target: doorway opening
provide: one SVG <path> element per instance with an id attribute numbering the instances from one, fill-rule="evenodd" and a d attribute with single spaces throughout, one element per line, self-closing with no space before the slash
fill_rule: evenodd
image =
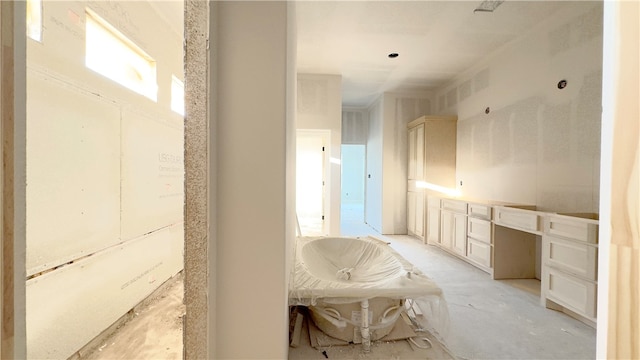
<path id="1" fill-rule="evenodd" d="M 296 138 L 296 212 L 301 236 L 328 235 L 328 221 L 329 217 L 328 206 L 325 212 L 326 184 L 326 179 L 328 159 L 329 133 L 325 131 L 311 130 L 298 130 Z"/>
<path id="2" fill-rule="evenodd" d="M 341 152 L 342 156 L 341 163 L 341 235 L 365 235 L 371 233 L 372 229 L 365 223 L 365 200 L 366 184 L 365 180 L 366 164 L 366 145 L 362 144 L 343 144 Z"/>

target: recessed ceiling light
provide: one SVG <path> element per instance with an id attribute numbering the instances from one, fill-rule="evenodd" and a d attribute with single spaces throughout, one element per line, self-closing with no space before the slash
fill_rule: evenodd
<path id="1" fill-rule="evenodd" d="M 387 56 L 390 58 L 395 58 L 399 56 L 399 54 L 397 53 L 391 53 Z"/>

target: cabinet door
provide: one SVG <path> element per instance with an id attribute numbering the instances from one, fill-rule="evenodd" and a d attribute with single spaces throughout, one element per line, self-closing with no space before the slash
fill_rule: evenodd
<path id="1" fill-rule="evenodd" d="M 424 176 L 425 170 L 424 171 L 425 161 L 425 132 L 424 124 L 420 124 L 416 129 L 415 160 L 416 165 L 415 170 L 415 179 L 420 180 L 424 180 Z"/>
<path id="2" fill-rule="evenodd" d="M 424 214 L 424 209 L 425 205 L 424 198 L 424 193 L 416 193 L 415 210 L 415 234 L 423 238 L 424 236 L 424 223 L 425 219 Z"/>
<path id="3" fill-rule="evenodd" d="M 427 243 L 434 244 L 440 244 L 440 207 L 433 207 L 429 206 L 427 209 L 426 223 Z"/>
<path id="4" fill-rule="evenodd" d="M 411 180 L 416 179 L 416 128 L 409 129 L 408 138 L 408 179 Z"/>
<path id="5" fill-rule="evenodd" d="M 411 191 L 407 193 L 407 231 L 412 234 L 424 239 L 424 205 L 424 193 L 420 192 L 413 192 Z"/>
<path id="6" fill-rule="evenodd" d="M 452 248 L 453 250 L 461 255 L 466 256 L 466 249 L 467 251 L 466 242 L 467 238 L 466 229 L 466 215 L 462 214 L 453 214 L 453 225 Z"/>
<path id="7" fill-rule="evenodd" d="M 440 238 L 441 242 L 441 245 L 445 248 L 451 249 L 453 243 L 454 229 L 454 213 L 444 210 L 441 213 L 441 234 Z"/>
<path id="8" fill-rule="evenodd" d="M 424 124 L 421 124 L 413 128 L 409 129 L 408 138 L 408 180 L 424 180 L 425 144 Z"/>
<path id="9" fill-rule="evenodd" d="M 407 192 L 407 229 L 410 234 L 416 234 L 416 224 L 415 220 L 416 216 L 416 192 Z"/>

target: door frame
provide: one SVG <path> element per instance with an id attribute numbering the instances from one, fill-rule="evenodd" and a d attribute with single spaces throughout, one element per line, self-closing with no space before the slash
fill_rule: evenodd
<path id="1" fill-rule="evenodd" d="M 2 322 L 0 328 L 0 358 L 5 359 L 26 359 L 26 277 L 25 273 L 26 233 L 26 33 L 26 1 L 0 1 L 0 70 L 0 139 L 2 143 L 0 153 L 3 163 L 0 179 L 2 187 L 0 198 L 2 205 L 0 212 L 2 219 L 2 246 L 0 246 L 0 263 L 1 271 L 0 302 L 2 314 Z"/>

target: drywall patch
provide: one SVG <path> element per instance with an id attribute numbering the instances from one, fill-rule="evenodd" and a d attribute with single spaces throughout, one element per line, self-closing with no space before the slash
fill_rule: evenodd
<path id="1" fill-rule="evenodd" d="M 342 113 L 342 132 L 341 136 L 342 144 L 359 144 L 366 145 L 367 141 L 368 127 L 368 119 L 366 118 L 364 110 L 344 110 Z"/>
<path id="2" fill-rule="evenodd" d="M 511 120 L 514 149 L 514 163 L 519 164 L 536 164 L 538 157 L 538 110 L 541 105 L 541 99 L 537 97 L 532 97 L 515 104 L 511 107 L 514 111 L 511 114 Z"/>
<path id="3" fill-rule="evenodd" d="M 185 299 L 186 313 L 184 327 L 184 358 L 189 359 L 201 359 L 212 358 L 209 354 L 209 345 L 214 349 L 215 344 L 208 341 L 215 338 L 214 328 L 209 333 L 208 324 L 210 320 L 208 297 L 210 291 L 215 291 L 214 287 L 210 288 L 209 277 L 215 278 L 215 267 L 209 267 L 209 257 L 215 256 L 215 243 L 209 246 L 209 152 L 209 73 L 209 21 L 210 13 L 209 2 L 197 0 L 186 0 L 185 6 L 185 108 L 187 116 L 185 120 L 185 275 Z M 210 298 L 215 299 L 215 293 Z"/>
<path id="4" fill-rule="evenodd" d="M 405 124 L 421 116 L 425 115 L 430 114 L 431 108 L 429 99 L 424 98 L 420 98 L 398 97 L 396 100 L 396 121 L 401 124 Z"/>
<path id="5" fill-rule="evenodd" d="M 459 86 L 459 101 L 461 102 L 465 100 L 471 96 L 472 94 L 472 80 L 468 80 L 464 82 Z"/>
<path id="6" fill-rule="evenodd" d="M 460 164 L 462 168 L 467 168 L 472 162 L 468 160 L 470 154 L 472 149 L 472 131 L 473 127 L 471 121 L 466 121 L 462 122 L 457 122 L 457 138 L 456 145 L 457 147 L 456 152 L 457 160 Z"/>
<path id="7" fill-rule="evenodd" d="M 492 166 L 496 166 L 509 164 L 512 152 L 511 139 L 512 139 L 511 132 L 511 126 L 509 120 L 509 116 L 507 111 L 502 110 L 494 113 L 493 116 L 491 132 L 492 136 L 491 149 L 491 156 Z"/>
<path id="8" fill-rule="evenodd" d="M 473 80 L 474 86 L 475 91 L 476 93 L 484 89 L 489 87 L 490 83 L 490 72 L 489 68 L 486 68 L 486 69 L 479 71 L 475 76 Z"/>
<path id="9" fill-rule="evenodd" d="M 456 105 L 457 103 L 457 88 L 452 88 L 454 89 L 449 90 L 446 95 L 447 103 L 447 107 L 451 107 Z"/>
<path id="10" fill-rule="evenodd" d="M 472 160 L 476 168 L 490 167 L 491 163 L 491 122 L 489 121 L 474 121 L 472 131 Z"/>
<path id="11" fill-rule="evenodd" d="M 582 16 L 577 20 L 577 26 L 579 30 L 579 41 L 582 42 L 590 40 L 598 37 L 602 37 L 603 31 L 603 8 L 602 4 L 596 4 L 593 8 Z"/>
<path id="12" fill-rule="evenodd" d="M 602 78 L 602 70 L 585 75 L 582 85 L 578 94 L 576 124 L 572 127 L 575 129 L 577 137 L 577 152 L 579 157 L 586 158 L 600 158 L 600 147 L 601 117 L 602 111 L 601 100 Z"/>
<path id="13" fill-rule="evenodd" d="M 543 136 L 542 140 L 543 144 L 543 161 L 548 162 L 569 162 L 571 155 L 571 125 L 570 121 L 571 111 L 571 102 L 555 105 L 547 105 L 543 114 Z"/>
<path id="14" fill-rule="evenodd" d="M 567 50 L 571 45 L 571 28 L 569 24 L 565 24 L 560 26 L 549 32 L 549 42 L 548 40 L 549 48 L 549 55 L 553 56 Z"/>
<path id="15" fill-rule="evenodd" d="M 300 114 L 304 114 L 326 116 L 329 110 L 329 102 L 328 98 L 329 90 L 329 85 L 327 80 L 321 79 L 298 79 L 298 95 L 297 99 L 298 111 Z"/>
<path id="16" fill-rule="evenodd" d="M 583 44 L 595 38 L 602 36 L 603 26 L 603 9 L 601 4 L 594 3 L 592 9 L 580 16 L 567 23 L 561 25 L 549 32 L 549 54 L 552 56 L 556 55 Z"/>
<path id="17" fill-rule="evenodd" d="M 583 209 L 583 211 L 588 211 L 589 209 L 594 209 L 597 214 L 597 208 L 593 208 L 593 204 L 590 187 L 574 187 L 556 185 L 548 187 L 541 191 L 536 202 L 539 204 L 538 209 L 543 211 L 562 212 L 574 212 L 578 209 Z"/>
<path id="18" fill-rule="evenodd" d="M 446 108 L 445 97 L 444 95 L 440 95 L 438 99 L 438 111 L 442 111 Z"/>

